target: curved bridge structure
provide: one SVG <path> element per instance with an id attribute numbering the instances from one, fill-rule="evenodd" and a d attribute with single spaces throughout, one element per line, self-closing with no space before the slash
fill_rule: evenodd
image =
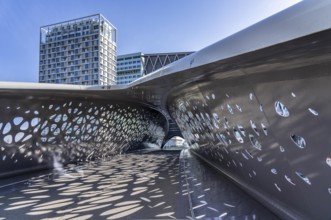
<path id="1" fill-rule="evenodd" d="M 182 135 L 189 143 L 191 152 L 197 155 L 224 174 L 243 189 L 283 219 L 331 219 L 331 138 L 330 134 L 331 122 L 331 98 L 330 93 L 331 73 L 331 1 L 317 1 L 307 0 L 216 43 L 138 80 L 127 86 L 93 87 L 23 83 L 0 83 L 0 176 L 4 177 L 37 169 L 75 162 L 100 159 L 150 145 L 162 146 L 172 135 Z"/>

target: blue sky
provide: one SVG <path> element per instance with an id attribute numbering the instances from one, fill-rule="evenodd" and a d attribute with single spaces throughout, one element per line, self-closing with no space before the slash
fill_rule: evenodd
<path id="1" fill-rule="evenodd" d="M 102 13 L 118 30 L 117 40 L 118 46 L 118 55 L 136 52 L 150 53 L 159 52 L 194 51 L 201 49 L 263 19 L 299 1 L 300 0 L 52 0 L 0 0 L 0 81 L 38 82 L 39 46 L 39 27 L 46 25 L 93 14 Z"/>

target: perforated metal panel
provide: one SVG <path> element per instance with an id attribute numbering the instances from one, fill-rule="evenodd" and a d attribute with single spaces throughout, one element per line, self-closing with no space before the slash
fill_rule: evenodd
<path id="1" fill-rule="evenodd" d="M 1 148 L 0 169 L 1 176 L 13 174 L 28 169 L 35 169 L 45 167 L 52 167 L 60 164 L 106 158 L 109 156 L 125 152 L 130 149 L 141 147 L 145 144 L 150 143 L 161 145 L 165 135 L 166 123 L 165 118 L 160 114 L 154 110 L 139 105 L 123 103 L 113 102 L 108 103 L 100 100 L 91 101 L 83 100 L 84 101 L 75 100 L 69 101 L 65 100 L 43 101 L 37 101 L 34 99 L 16 99 L 5 98 L 0 98 L 0 135 L 1 133 L 0 144 Z"/>
<path id="2" fill-rule="evenodd" d="M 306 0 L 296 6 L 169 65 L 127 86 L 107 88 L 60 87 L 50 86 L 54 90 L 46 89 L 41 85 L 21 86 L 17 88 L 12 84 L 1 84 L 0 107 L 0 142 L 1 146 L 0 171 L 3 175 L 27 168 L 36 168 L 40 166 L 99 158 L 128 150 L 146 143 L 155 143 L 161 146 L 170 129 L 169 122 L 172 118 L 177 124 L 182 134 L 191 146 L 191 150 L 224 174 L 283 219 L 330 219 L 331 183 L 331 147 L 330 124 L 331 100 L 330 95 L 331 71 L 331 0 L 318 1 Z"/>

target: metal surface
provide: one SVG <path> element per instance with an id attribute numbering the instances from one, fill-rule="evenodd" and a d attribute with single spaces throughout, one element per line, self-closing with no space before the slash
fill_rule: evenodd
<path id="1" fill-rule="evenodd" d="M 61 166 L 70 162 L 86 161 L 106 158 L 110 156 L 126 152 L 128 150 L 140 147 L 144 144 L 154 144 L 161 145 L 165 135 L 167 127 L 166 120 L 163 115 L 154 110 L 138 105 L 113 101 L 111 104 L 101 100 L 86 100 L 72 99 L 66 100 L 66 97 L 58 97 L 51 100 L 43 100 L 43 96 L 30 98 L 18 94 L 18 97 L 0 98 L 1 105 L 0 110 L 0 128 L 1 140 L 0 177 L 28 171 L 32 169 L 38 169 L 55 166 Z"/>
<path id="2" fill-rule="evenodd" d="M 57 172 L 44 174 L 20 183 L 8 185 L 4 187 L 0 186 L 0 218 L 11 219 L 67 219 L 71 218 L 82 219 L 159 219 L 171 218 L 185 219 L 189 212 L 189 204 L 187 200 L 187 195 L 182 195 L 181 184 L 182 179 L 181 175 L 178 152 L 153 152 L 142 154 L 138 152 L 114 156 L 105 161 L 91 162 L 78 166 L 72 164 L 68 167 L 61 170 L 62 176 Z"/>
<path id="3" fill-rule="evenodd" d="M 331 32 L 330 30 L 237 57 L 226 61 L 228 63 L 236 63 L 235 67 L 220 65 L 227 71 L 217 73 L 172 92 L 168 99 L 170 111 L 193 150 L 205 158 L 248 191 L 266 204 L 270 204 L 272 209 L 284 218 L 303 219 L 329 219 L 331 215 L 329 204 L 331 197 L 331 180 L 329 174 L 331 167 L 329 146 L 331 142 L 329 134 L 331 120 L 329 112 L 331 111 L 329 91 L 331 62 L 329 54 L 330 52 Z"/>
<path id="4" fill-rule="evenodd" d="M 68 219 L 72 218 L 81 219 L 196 219 L 217 218 L 256 219 L 278 219 L 271 212 L 235 186 L 228 180 L 199 162 L 196 157 L 190 156 L 189 152 L 171 151 L 149 151 L 137 152 L 121 155 L 117 155 L 103 161 L 86 163 L 78 166 L 72 164 L 63 170 L 61 175 L 57 172 L 36 175 L 32 178 L 4 186 L 0 180 L 0 219 Z M 215 194 L 223 195 L 215 198 Z"/>
<path id="5" fill-rule="evenodd" d="M 124 109 L 131 105 L 137 106 L 136 116 L 140 116 L 145 123 L 144 127 L 136 126 L 138 136 L 142 129 L 142 136 L 133 140 L 137 147 L 144 145 L 145 139 L 151 136 L 150 142 L 161 144 L 167 141 L 162 139 L 168 135 L 170 118 L 176 122 L 183 136 L 191 144 L 191 150 L 226 175 L 241 187 L 284 219 L 330 219 L 331 181 L 330 175 L 331 167 L 330 139 L 331 109 L 329 92 L 331 61 L 331 0 L 318 1 L 306 0 L 255 25 L 165 67 L 127 86 L 101 87 L 68 87 L 56 85 L 18 84 L 1 84 L 1 138 L 2 144 L 1 155 L 19 155 L 21 141 L 8 143 L 5 138 L 9 133 L 13 142 L 19 131 L 19 125 L 15 125 L 14 117 L 22 117 L 31 123 L 33 112 L 48 108 L 52 100 L 63 99 L 60 103 L 62 114 L 67 111 L 70 101 L 79 105 L 80 100 L 89 100 L 82 103 L 83 109 L 93 109 L 90 114 L 94 114 L 93 104 L 101 112 L 101 107 L 106 107 L 120 102 L 118 109 Z M 115 134 L 125 126 L 121 121 L 110 125 L 108 133 L 99 141 L 99 136 L 107 123 L 98 126 L 99 133 L 91 136 L 89 145 L 99 143 L 103 146 L 121 146 L 123 140 L 127 143 L 123 150 L 130 148 L 131 135 L 116 143 Z M 71 141 L 55 138 L 58 142 L 46 142 L 51 152 L 62 144 L 66 150 L 81 148 L 80 143 L 71 148 Z M 18 168 L 28 167 L 30 158 L 27 150 L 21 155 L 23 164 Z M 41 120 L 51 121 L 55 110 L 43 111 Z M 31 137 L 42 137 L 42 132 L 39 128 L 35 135 L 31 128 L 24 135 L 34 134 Z M 65 154 L 70 162 L 81 157 L 75 155 Z M 7 134 L 3 129 L 9 122 L 13 128 Z M 36 141 L 29 144 L 34 148 L 43 143 Z M 102 122 L 104 118 L 99 112 L 98 121 Z M 26 119 L 21 115 L 30 110 Z M 13 163 L 2 162 L 7 168 Z M 135 117 L 123 114 L 123 119 Z M 32 151 L 34 157 L 40 151 Z M 73 139 L 80 136 L 72 134 Z M 149 115 L 147 121 L 144 115 Z M 46 138 L 52 138 L 53 133 Z"/>

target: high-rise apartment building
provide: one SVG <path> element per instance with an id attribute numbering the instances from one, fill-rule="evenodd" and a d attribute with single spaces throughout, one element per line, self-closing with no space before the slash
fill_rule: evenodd
<path id="1" fill-rule="evenodd" d="M 50 25 L 44 26 L 40 28 L 40 53 L 39 76 L 39 83 L 46 83 L 77 84 L 84 85 L 112 85 L 116 84 L 116 67 L 117 57 L 116 34 L 117 30 L 107 19 L 100 14 L 89 16 Z"/>
<path id="2" fill-rule="evenodd" d="M 157 70 L 158 69 L 180 59 L 194 52 L 190 52 L 165 53 L 144 54 L 140 52 L 136 53 L 123 55 L 118 56 L 117 61 L 117 85 L 124 85 L 128 84 L 144 75 L 146 75 Z"/>

